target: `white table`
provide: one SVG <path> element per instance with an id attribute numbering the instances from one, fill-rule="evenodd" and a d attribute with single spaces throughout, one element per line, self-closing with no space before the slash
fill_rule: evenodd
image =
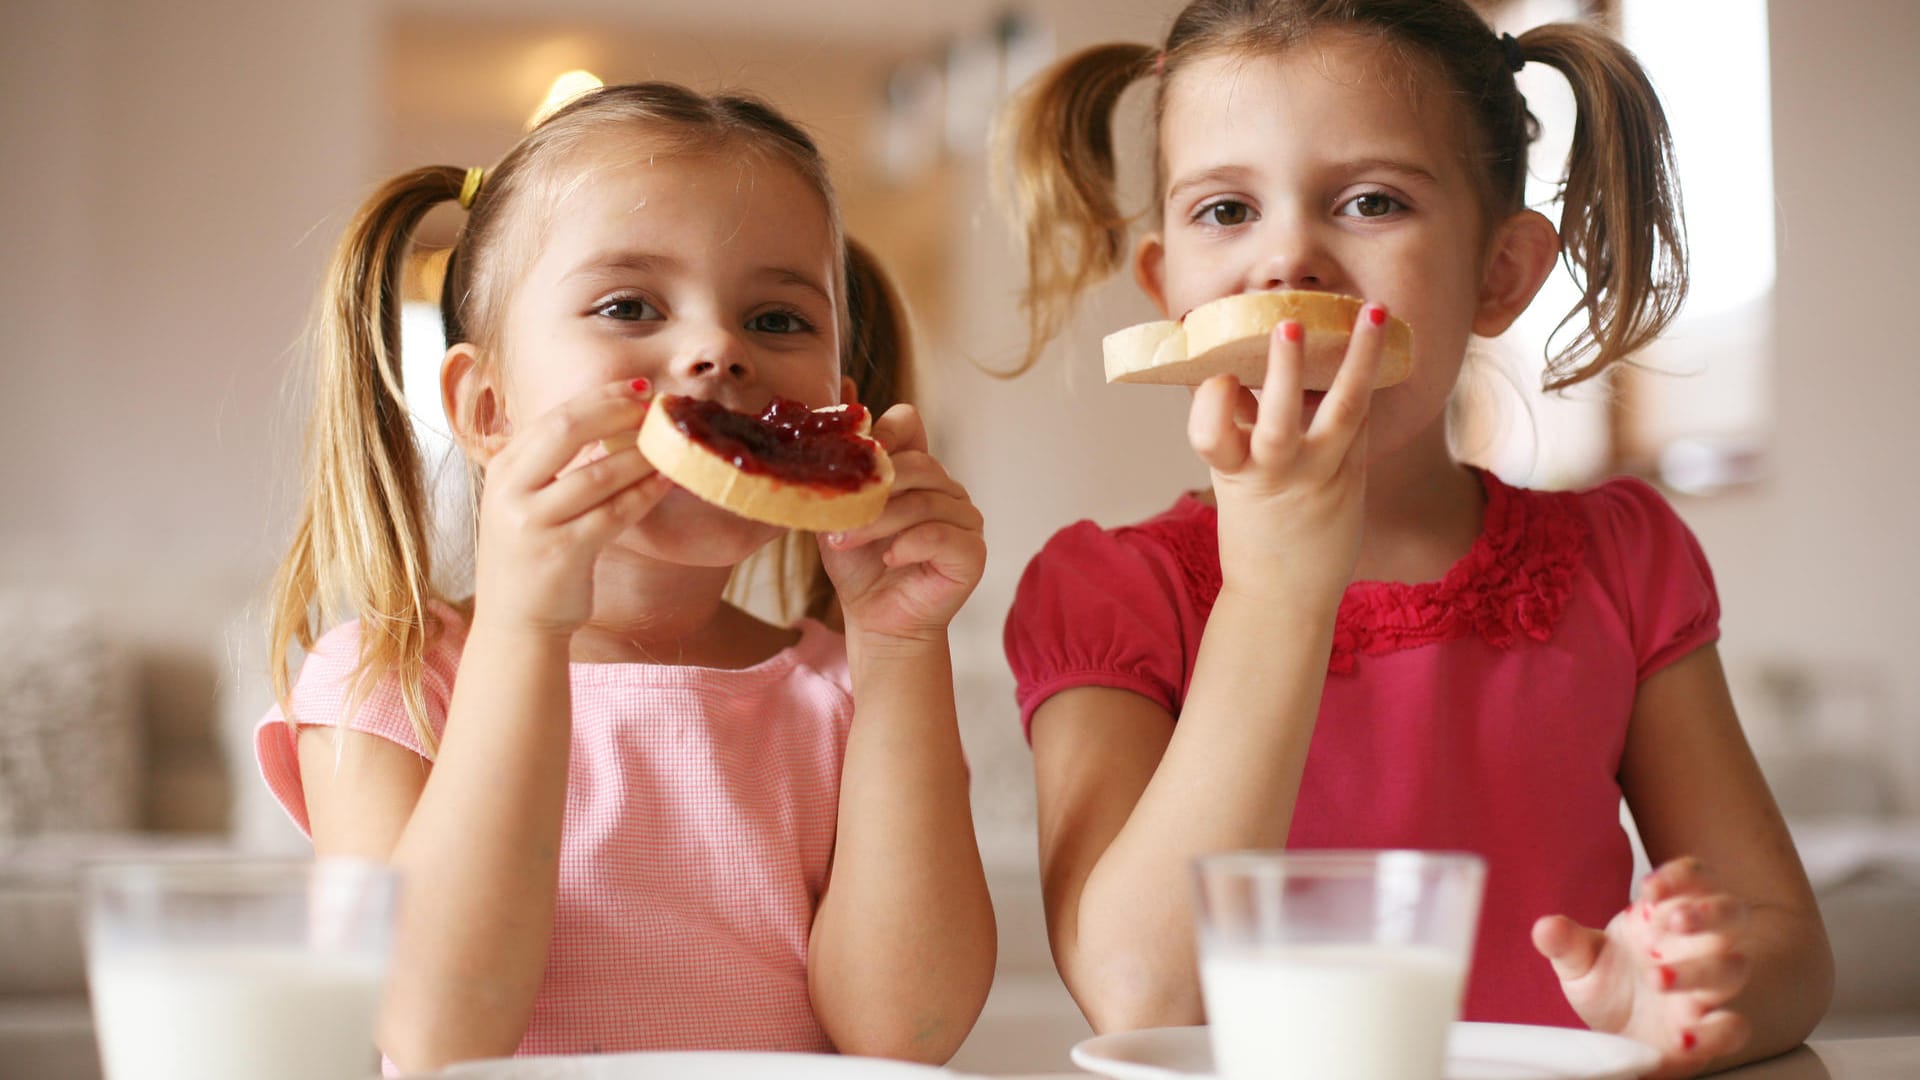
<path id="1" fill-rule="evenodd" d="M 1724 1080 L 1920 1080 L 1920 1036 L 1864 1039 L 1817 1040 L 1787 1054 L 1718 1074 Z M 1002 1080 L 1089 1080 L 1090 1074 L 1082 1072 L 1061 1072 L 1008 1077 Z"/>

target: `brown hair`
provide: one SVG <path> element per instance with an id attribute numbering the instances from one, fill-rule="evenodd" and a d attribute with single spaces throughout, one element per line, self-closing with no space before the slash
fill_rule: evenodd
<path id="1" fill-rule="evenodd" d="M 274 580 L 269 658 L 275 694 L 289 721 L 292 649 L 310 649 L 321 631 L 351 613 L 360 619 L 360 640 L 349 714 L 383 675 L 395 672 L 416 733 L 430 752 L 437 744 L 427 720 L 422 678 L 425 657 L 436 628 L 432 605 L 451 602 L 433 587 L 427 487 L 402 385 L 399 341 L 403 271 L 415 228 L 433 207 L 460 199 L 468 170 L 436 165 L 405 172 L 381 185 L 354 216 L 328 267 L 311 337 L 316 385 L 306 440 L 304 501 L 294 538 Z M 747 95 L 702 95 L 676 84 L 652 82 L 603 87 L 567 104 L 526 135 L 486 176 L 449 258 L 440 301 L 447 342 L 474 342 L 484 357 L 497 356 L 507 298 L 536 251 L 548 217 L 572 187 L 587 180 L 587 149 L 616 134 L 645 135 L 649 146 L 671 154 L 745 150 L 787 164 L 815 186 L 825 202 L 835 242 L 845 248 L 837 287 L 843 364 L 851 372 L 903 367 L 908 350 L 903 319 L 870 324 L 876 296 L 895 296 L 878 264 L 846 240 L 825 161 L 810 136 L 770 106 Z"/>
<path id="2" fill-rule="evenodd" d="M 1016 373 L 1030 368 L 1087 288 L 1117 270 L 1125 258 L 1129 218 L 1116 206 L 1112 116 L 1123 91 L 1140 78 L 1158 74 L 1153 115 L 1158 130 L 1169 86 L 1182 68 L 1205 56 L 1276 53 L 1328 29 L 1363 33 L 1432 65 L 1465 109 L 1488 226 L 1523 207 L 1528 150 L 1538 127 L 1514 81 L 1514 61 L 1543 63 L 1560 71 L 1571 85 L 1578 110 L 1566 172 L 1559 185 L 1564 260 L 1583 291 L 1561 326 L 1580 322 L 1574 338 L 1549 359 L 1544 386 L 1554 390 L 1584 381 L 1649 343 L 1673 320 L 1686 295 L 1684 231 L 1669 130 L 1652 85 L 1631 52 L 1600 30 L 1583 24 L 1557 23 L 1529 29 L 1509 47 L 1464 0 L 1193 0 L 1176 16 L 1162 49 L 1136 45 L 1098 45 L 1059 62 L 1018 95 L 1004 120 L 1002 166 L 1011 170 L 1012 210 L 1027 250 L 1028 281 L 1023 300 L 1031 331 L 1028 352 Z M 1164 180 L 1156 153 L 1154 211 Z"/>

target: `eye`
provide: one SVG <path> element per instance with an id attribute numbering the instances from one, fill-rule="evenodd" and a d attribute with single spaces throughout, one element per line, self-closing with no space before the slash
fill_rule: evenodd
<path id="1" fill-rule="evenodd" d="M 1253 217 L 1252 208 L 1245 203 L 1234 199 L 1222 199 L 1200 207 L 1193 219 L 1204 224 L 1224 227 L 1235 227 L 1248 223 Z"/>
<path id="2" fill-rule="evenodd" d="M 1341 216 L 1348 216 L 1364 218 L 1376 218 L 1383 217 L 1404 208 L 1403 204 L 1393 197 L 1381 192 L 1367 192 L 1354 197 L 1341 206 Z"/>
<path id="3" fill-rule="evenodd" d="M 777 309 L 758 314 L 748 321 L 747 328 L 754 331 L 781 335 L 805 333 L 813 329 L 812 324 L 795 312 Z"/>
<path id="4" fill-rule="evenodd" d="M 663 317 L 660 311 L 647 301 L 637 297 L 622 297 L 608 300 L 593 310 L 594 314 L 621 321 L 640 321 L 657 320 Z"/>

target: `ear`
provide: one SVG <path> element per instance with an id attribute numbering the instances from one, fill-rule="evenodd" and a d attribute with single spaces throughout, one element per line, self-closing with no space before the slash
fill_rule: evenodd
<path id="1" fill-rule="evenodd" d="M 483 466 L 506 445 L 512 434 L 512 424 L 507 416 L 503 389 L 497 385 L 491 369 L 482 363 L 477 348 L 470 343 L 459 343 L 446 350 L 441 369 L 441 401 L 454 440 L 471 460 Z"/>
<path id="2" fill-rule="evenodd" d="M 1560 251 L 1559 237 L 1551 222 L 1537 211 L 1525 210 L 1511 216 L 1496 229 L 1491 243 L 1472 329 L 1475 334 L 1484 337 L 1494 337 L 1506 331 L 1531 302 L 1550 274 Z"/>
<path id="3" fill-rule="evenodd" d="M 1163 316 L 1167 315 L 1168 309 L 1165 298 L 1164 283 L 1164 242 L 1156 231 L 1145 235 L 1136 244 L 1133 261 L 1135 281 L 1152 301 Z"/>

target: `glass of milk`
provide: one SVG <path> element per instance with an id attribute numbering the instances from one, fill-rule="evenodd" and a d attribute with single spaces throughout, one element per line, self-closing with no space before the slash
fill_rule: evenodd
<path id="1" fill-rule="evenodd" d="M 1484 862 L 1476 855 L 1409 851 L 1247 851 L 1206 856 L 1196 860 L 1196 920 L 1202 987 L 1217 1074 L 1227 1080 L 1312 1077 L 1316 1080 L 1440 1080 L 1449 1028 L 1458 1016 L 1481 903 Z"/>
<path id="2" fill-rule="evenodd" d="M 87 879 L 86 927 L 89 987 L 106 1080 L 365 1080 L 380 1073 L 373 1037 L 394 923 L 397 883 L 393 871 L 376 863 L 339 859 L 285 860 L 230 859 L 96 865 Z"/>

